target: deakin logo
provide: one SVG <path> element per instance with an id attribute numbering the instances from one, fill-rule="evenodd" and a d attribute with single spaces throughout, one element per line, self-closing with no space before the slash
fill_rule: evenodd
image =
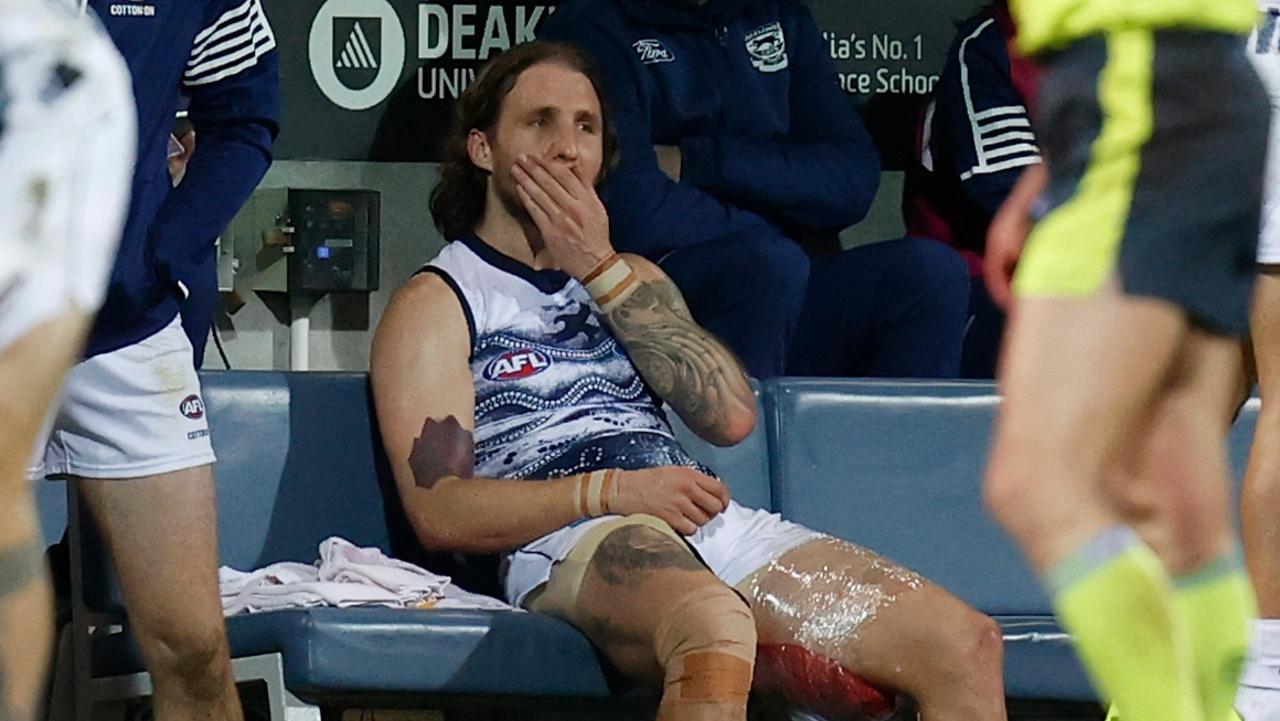
<path id="1" fill-rule="evenodd" d="M 327 0 L 316 14 L 312 24 L 309 40 L 309 53 L 312 72 L 318 87 L 332 102 L 345 109 L 356 111 L 368 109 L 384 101 L 394 89 L 404 68 L 406 45 L 403 27 L 395 10 L 387 0 Z"/>
<path id="2" fill-rule="evenodd" d="M 342 18 L 334 22 L 335 34 L 340 34 L 342 25 L 349 23 L 351 28 L 346 41 L 336 63 L 338 69 L 368 69 L 377 70 L 379 66 L 379 58 L 369 41 L 363 28 L 368 23 L 372 28 L 371 34 L 380 45 L 380 20 L 371 18 L 363 19 Z"/>
<path id="3" fill-rule="evenodd" d="M 550 367 L 552 361 L 544 354 L 534 349 L 519 349 L 505 352 L 489 363 L 484 370 L 484 377 L 489 380 L 496 381 L 518 380 L 538 374 Z"/>

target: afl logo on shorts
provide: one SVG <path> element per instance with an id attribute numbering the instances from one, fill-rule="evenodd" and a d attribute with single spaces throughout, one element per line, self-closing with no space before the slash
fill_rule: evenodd
<path id="1" fill-rule="evenodd" d="M 492 361 L 486 366 L 483 374 L 486 379 L 493 381 L 502 381 L 523 379 L 537 374 L 550 367 L 551 361 L 546 355 L 538 351 L 529 349 L 507 351 Z"/>
<path id="2" fill-rule="evenodd" d="M 204 417 L 205 410 L 205 406 L 200 396 L 194 394 L 186 397 L 180 404 L 180 412 L 187 418 L 193 420 L 198 420 Z"/>

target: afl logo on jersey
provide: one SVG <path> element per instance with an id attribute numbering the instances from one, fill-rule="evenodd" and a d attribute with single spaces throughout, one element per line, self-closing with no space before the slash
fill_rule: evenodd
<path id="1" fill-rule="evenodd" d="M 193 394 L 184 398 L 180 404 L 180 412 L 187 418 L 193 420 L 199 420 L 204 416 L 205 410 L 204 404 L 200 396 Z"/>
<path id="2" fill-rule="evenodd" d="M 493 360 L 486 366 L 483 374 L 486 379 L 493 381 L 502 381 L 523 379 L 537 374 L 550 367 L 551 361 L 546 355 L 536 350 L 528 349 L 520 349 L 506 352 Z"/>

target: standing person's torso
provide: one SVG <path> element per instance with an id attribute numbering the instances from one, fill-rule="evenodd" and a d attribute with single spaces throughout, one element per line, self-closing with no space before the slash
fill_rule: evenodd
<path id="1" fill-rule="evenodd" d="M 253 0 L 88 0 L 88 7 L 96 13 L 125 60 L 132 75 L 138 120 L 138 159 L 133 183 L 131 204 L 107 299 L 90 338 L 88 355 L 104 352 L 132 343 L 162 327 L 177 314 L 179 290 L 166 279 L 156 277 L 154 239 L 148 236 L 148 229 L 172 188 L 167 165 L 168 138 L 176 117 L 183 83 L 210 79 L 242 62 L 246 52 L 257 57 L 263 34 L 269 32 L 259 4 Z"/>
<path id="2" fill-rule="evenodd" d="M 472 340 L 470 364 L 475 392 L 476 475 L 483 477 L 544 479 L 571 475 L 601 468 L 637 469 L 666 465 L 697 465 L 677 443 L 664 414 L 627 354 L 605 326 L 583 286 L 560 271 L 535 271 L 503 255 L 474 236 L 451 242 L 425 268 L 444 276 L 458 295 L 468 319 Z"/>

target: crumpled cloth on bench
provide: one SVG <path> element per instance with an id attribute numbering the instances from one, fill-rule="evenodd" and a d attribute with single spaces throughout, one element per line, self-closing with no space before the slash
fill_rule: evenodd
<path id="1" fill-rule="evenodd" d="M 319 560 L 315 563 L 279 562 L 248 573 L 224 566 L 219 569 L 219 581 L 224 615 L 321 606 L 349 607 L 380 606 L 399 608 L 513 610 L 512 606 L 490 597 L 468 592 L 452 584 L 449 577 L 435 574 L 410 563 L 388 557 L 376 548 L 362 548 L 334 535 L 319 545 Z"/>

